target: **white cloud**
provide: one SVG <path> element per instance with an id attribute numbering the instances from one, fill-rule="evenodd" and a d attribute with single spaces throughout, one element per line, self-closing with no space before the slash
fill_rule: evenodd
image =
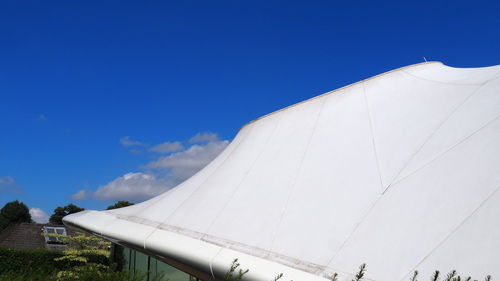
<path id="1" fill-rule="evenodd" d="M 184 148 L 181 142 L 177 141 L 175 142 L 165 142 L 157 145 L 149 149 L 149 151 L 163 153 L 168 153 L 178 151 L 183 149 Z"/>
<path id="2" fill-rule="evenodd" d="M 32 220 L 38 223 L 46 223 L 49 221 L 49 217 L 42 209 L 38 208 L 31 208 L 29 211 L 30 214 L 32 218 Z"/>
<path id="3" fill-rule="evenodd" d="M 196 144 L 183 151 L 178 152 L 170 155 L 161 157 L 155 161 L 151 162 L 144 167 L 147 169 L 168 169 L 170 178 L 171 176 L 173 180 L 181 181 L 191 176 L 208 164 L 226 148 L 229 142 L 224 140 L 225 141 L 215 141 L 200 145 Z"/>
<path id="4" fill-rule="evenodd" d="M 15 181 L 13 177 L 7 176 L 3 176 L 5 177 L 0 176 L 0 193 L 4 192 L 15 193 L 17 194 L 22 192 L 22 190 Z"/>
<path id="5" fill-rule="evenodd" d="M 203 133 L 199 133 L 192 137 L 189 141 L 189 143 L 194 144 L 192 143 L 196 143 L 215 142 L 220 141 L 218 134 L 209 132 L 205 132 Z"/>
<path id="6" fill-rule="evenodd" d="M 128 173 L 123 176 L 117 178 L 106 185 L 100 186 L 93 195 L 94 198 L 104 201 L 108 201 L 127 200 L 135 202 L 139 202 L 150 198 L 160 194 L 173 187 L 174 183 L 169 181 L 166 179 L 157 179 L 153 174 L 139 173 Z"/>
<path id="7" fill-rule="evenodd" d="M 198 133 L 188 141 L 191 145 L 186 148 L 181 141 L 169 142 L 165 142 L 152 147 L 145 151 L 162 153 L 167 154 L 157 158 L 153 161 L 141 167 L 145 172 L 131 172 L 117 178 L 105 185 L 101 186 L 94 192 L 83 189 L 72 195 L 72 199 L 79 200 L 90 198 L 106 201 L 128 200 L 134 202 L 139 202 L 158 195 L 173 187 L 193 175 L 208 164 L 224 150 L 230 142 L 226 140 L 221 140 L 217 134 L 213 133 Z M 123 146 L 131 146 L 142 151 L 149 145 L 137 141 L 131 140 L 130 137 L 123 137 L 120 141 Z"/>
<path id="8" fill-rule="evenodd" d="M 133 146 L 144 146 L 143 142 L 137 141 L 130 139 L 130 136 L 126 136 L 121 138 L 120 137 L 120 142 L 122 146 L 128 147 Z"/>
<path id="9" fill-rule="evenodd" d="M 70 197 L 74 200 L 82 200 L 87 199 L 90 195 L 88 191 L 84 189 L 81 189 Z"/>

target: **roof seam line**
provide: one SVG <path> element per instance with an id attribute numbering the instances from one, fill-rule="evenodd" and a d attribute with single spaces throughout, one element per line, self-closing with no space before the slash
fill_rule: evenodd
<path id="1" fill-rule="evenodd" d="M 199 232 L 179 227 L 161 223 L 156 221 L 136 220 L 137 217 L 125 215 L 114 215 L 116 218 L 138 224 L 143 225 L 150 226 L 150 224 L 156 224 L 159 231 L 164 231 L 178 235 L 181 235 L 190 239 L 198 240 L 219 247 L 218 253 L 212 258 L 212 262 L 223 250 L 227 249 L 237 251 L 258 258 L 263 258 L 264 255 L 259 255 L 254 252 L 256 251 L 269 253 L 268 250 L 246 245 L 241 243 L 223 238 L 213 236 L 208 234 L 201 236 L 197 235 Z M 348 272 L 316 264 L 308 261 L 298 262 L 296 258 L 273 252 L 272 255 L 275 257 L 270 259 L 270 261 L 293 268 L 306 271 L 307 272 L 318 276 L 322 273 L 329 272 L 331 271 L 346 274 L 355 274 L 352 272 Z M 299 263 L 307 268 L 298 267 Z M 323 268 L 322 272 L 314 269 Z M 105 238 L 107 235 L 101 235 Z M 245 248 L 241 248 L 241 246 L 245 246 Z"/>
<path id="2" fill-rule="evenodd" d="M 266 146 L 267 145 L 274 134 L 277 127 L 281 120 L 281 116 L 276 122 L 274 125 L 272 132 L 271 132 L 266 140 L 265 145 L 258 154 L 250 166 L 246 171 L 244 175 L 235 188 L 231 194 L 229 199 L 227 200 L 226 201 L 223 207 L 216 215 L 210 224 L 206 229 L 205 233 L 208 233 L 220 216 L 224 211 L 227 207 L 231 200 L 236 194 L 240 187 L 243 183 L 254 166 L 260 158 L 264 151 Z"/>
<path id="3" fill-rule="evenodd" d="M 193 190 L 189 196 L 176 208 L 172 212 L 163 222 L 163 223 L 167 221 L 171 216 L 189 200 L 204 183 L 206 183 L 225 162 L 229 157 L 236 149 L 236 147 L 230 151 L 230 152 L 212 172 L 209 176 L 198 185 L 195 190 Z M 239 146 L 243 140 L 242 140 L 235 146 Z"/>
<path id="4" fill-rule="evenodd" d="M 379 177 L 381 189 L 385 189 L 384 188 L 380 166 L 380 163 L 378 155 L 376 143 L 375 138 L 375 132 L 373 124 L 373 118 L 371 114 L 371 111 L 369 106 L 368 99 L 366 92 L 365 81 L 363 80 L 361 84 L 362 84 L 364 99 L 367 112 L 370 129 L 370 131 L 372 138 L 372 143 L 374 154 L 374 158 L 375 156 L 377 170 Z"/>
<path id="5" fill-rule="evenodd" d="M 210 174 L 206 179 L 202 181 L 192 193 L 184 200 L 180 203 L 178 207 L 176 207 L 172 213 L 172 214 L 176 212 L 184 203 L 184 202 L 190 198 L 192 194 L 196 192 L 196 190 L 208 180 L 215 172 L 221 166 L 222 166 L 225 161 L 229 156 L 235 149 L 233 148 L 223 160 Z M 163 193 L 157 196 L 162 196 L 169 192 L 175 191 L 175 190 L 183 184 L 183 182 L 181 182 L 181 183 L 177 185 Z M 152 207 L 153 203 L 152 205 L 147 206 L 139 212 L 141 213 L 145 212 L 147 210 Z M 229 148 L 230 143 L 226 148 L 226 149 Z M 169 214 L 166 219 L 170 218 Z M 200 171 L 204 169 L 203 167 Z M 214 160 L 217 159 L 216 157 Z M 240 143 L 236 144 L 239 145 L 239 144 Z M 185 179 L 188 180 L 190 179 Z M 158 197 L 153 197 L 156 198 Z"/>
<path id="6" fill-rule="evenodd" d="M 457 146 L 464 142 L 469 138 L 491 124 L 493 122 L 500 117 L 500 115 L 498 115 L 488 121 L 482 126 L 470 134 L 448 149 L 443 151 L 428 162 L 416 169 L 412 172 L 404 177 L 397 180 L 397 178 L 403 171 L 409 163 L 416 155 L 413 156 L 407 164 L 403 168 L 394 179 L 389 186 L 392 186 L 398 183 L 412 175 L 420 170 L 429 164 L 433 162 L 441 157 L 445 154 L 453 149 Z M 484 85 L 477 89 L 477 91 L 482 87 L 488 83 L 495 80 L 500 78 L 500 75 L 499 75 L 485 82 Z M 422 149 L 425 144 L 424 142 L 424 144 L 417 153 Z M 475 90 L 473 94 L 477 93 L 476 92 Z"/>
<path id="7" fill-rule="evenodd" d="M 232 148 L 232 149 L 219 165 L 215 168 L 214 169 L 206 179 L 200 183 L 192 193 L 184 200 L 183 200 L 181 204 L 173 210 L 171 214 L 166 217 L 161 223 L 165 223 L 180 207 L 184 205 L 186 201 L 190 199 L 193 195 L 204 183 L 210 179 L 215 172 L 221 167 L 233 152 L 236 148 Z M 158 230 L 156 227 L 147 237 L 146 239 L 150 239 L 149 238 L 152 234 Z M 241 141 L 236 144 L 238 147 L 241 143 Z M 148 206 L 148 207 L 143 210 L 143 211 L 148 208 L 152 206 Z M 145 245 L 146 244 L 146 240 L 145 239 L 144 244 Z"/>
<path id="8" fill-rule="evenodd" d="M 287 209 L 288 209 L 289 202 L 296 188 L 296 183 L 300 173 L 302 169 L 302 165 L 306 155 L 309 150 L 309 146 L 316 131 L 317 125 L 326 103 L 326 97 L 322 103 L 319 111 L 316 117 L 315 123 L 310 136 L 307 142 L 306 150 L 304 150 L 298 170 L 295 174 L 295 176 L 291 185 L 289 193 L 283 210 L 274 232 L 272 235 L 272 239 L 269 251 L 272 252 L 276 240 L 277 234 Z"/>
<path id="9" fill-rule="evenodd" d="M 480 209 L 500 190 L 500 185 L 499 185 L 472 211 L 469 215 L 468 215 L 440 242 L 419 262 L 407 273 L 400 279 L 400 281 L 402 280 L 418 267 L 449 239 Z"/>
<path id="10" fill-rule="evenodd" d="M 488 80 L 483 83 L 477 88 L 470 93 L 462 102 L 455 107 L 452 111 L 436 128 L 425 140 L 415 152 L 411 156 L 405 163 L 392 180 L 384 191 L 384 193 L 390 188 L 395 181 L 405 169 L 418 154 L 425 146 L 436 134 L 451 118 L 465 104 L 483 88 L 489 82 L 494 80 L 499 77 L 495 77 Z"/>
<path id="11" fill-rule="evenodd" d="M 224 248 L 222 247 L 221 246 L 219 250 L 210 261 L 209 266 L 211 274 L 214 280 L 216 280 L 216 278 L 213 271 L 213 265 L 212 267 L 213 262 L 221 252 Z"/>
<path id="12" fill-rule="evenodd" d="M 394 182 L 393 186 L 399 183 L 413 175 L 424 168 L 442 157 L 454 149 L 458 146 L 466 141 L 471 137 L 490 125 L 498 119 L 500 118 L 500 115 L 498 115 L 489 121 L 484 125 L 469 135 L 465 137 L 459 142 L 454 145 L 448 149 L 439 154 L 434 158 L 420 167 L 414 170 L 414 171 L 400 179 Z"/>
<path id="13" fill-rule="evenodd" d="M 362 216 L 360 220 L 354 227 L 343 242 L 335 252 L 333 256 L 328 260 L 327 267 L 333 261 L 348 242 L 360 226 L 368 216 L 382 197 L 383 193 L 378 192 L 380 195 L 375 199 L 371 205 L 367 210 Z M 363 88 L 363 92 L 367 113 L 367 115 L 370 127 L 370 131 L 372 136 L 372 142 L 374 153 L 374 158 L 375 156 L 377 171 L 379 176 L 380 186 L 382 190 L 384 187 L 383 185 L 379 162 L 376 148 L 374 132 L 372 123 L 372 119 L 368 103 L 365 86 L 365 79 L 361 83 Z"/>

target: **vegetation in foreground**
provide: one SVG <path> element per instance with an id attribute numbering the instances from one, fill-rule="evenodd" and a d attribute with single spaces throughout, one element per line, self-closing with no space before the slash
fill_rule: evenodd
<path id="1" fill-rule="evenodd" d="M 24 250 L 0 249 L 0 281 L 43 281 L 47 280 L 56 281 L 72 281 L 76 280 L 89 281 L 105 280 L 116 281 L 129 280 L 128 274 L 114 270 L 116 266 L 110 263 L 109 256 L 109 243 L 95 236 L 86 236 L 82 234 L 73 237 L 55 234 L 45 234 L 45 235 L 57 238 L 59 242 L 68 245 L 68 249 L 63 252 L 57 252 L 45 250 Z"/>
<path id="2" fill-rule="evenodd" d="M 249 269 L 241 269 L 238 259 L 234 259 L 230 267 L 226 273 L 224 277 L 224 281 L 239 281 L 243 279 L 243 276 L 249 272 Z M 440 271 L 436 270 L 430 277 L 430 281 L 478 281 L 477 279 L 473 279 L 470 275 L 465 277 L 458 274 L 456 270 L 450 271 L 442 280 L 441 277 L 442 277 Z M 351 281 L 360 281 L 364 280 L 365 275 L 367 267 L 363 262 L 360 266 L 357 272 L 354 277 Z M 418 281 L 419 273 L 416 269 L 409 280 L 412 281 Z M 276 281 L 280 280 L 285 277 L 283 273 L 278 274 L 278 275 L 271 279 L 271 281 Z M 329 279 L 332 281 L 339 281 L 339 277 L 338 273 L 334 273 Z M 488 274 L 484 279 L 484 281 L 492 281 L 492 277 Z"/>

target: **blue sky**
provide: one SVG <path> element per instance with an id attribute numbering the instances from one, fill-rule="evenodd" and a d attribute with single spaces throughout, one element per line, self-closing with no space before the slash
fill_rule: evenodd
<path id="1" fill-rule="evenodd" d="M 262 115 L 325 92 L 401 66 L 422 62 L 424 57 L 458 67 L 474 67 L 500 64 L 500 5 L 493 1 L 398 1 L 394 2 L 354 1 L 108 1 L 1 1 L 0 8 L 0 205 L 16 199 L 50 214 L 55 207 L 73 202 L 86 208 L 101 209 L 119 199 L 141 201 L 173 186 L 206 164 L 222 150 L 244 124 Z"/>

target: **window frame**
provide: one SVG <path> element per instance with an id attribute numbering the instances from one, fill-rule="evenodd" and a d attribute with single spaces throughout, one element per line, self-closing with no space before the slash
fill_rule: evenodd
<path id="1" fill-rule="evenodd" d="M 60 234 L 66 236 L 67 236 L 67 232 L 65 227 L 61 226 L 44 226 L 43 229 L 43 233 L 46 234 Z M 64 242 L 57 237 L 51 237 L 44 235 L 45 240 L 46 244 L 61 244 Z M 50 229 L 54 231 L 53 233 L 49 233 L 48 230 Z M 58 233 L 57 229 L 58 230 L 62 230 L 63 233 Z"/>

